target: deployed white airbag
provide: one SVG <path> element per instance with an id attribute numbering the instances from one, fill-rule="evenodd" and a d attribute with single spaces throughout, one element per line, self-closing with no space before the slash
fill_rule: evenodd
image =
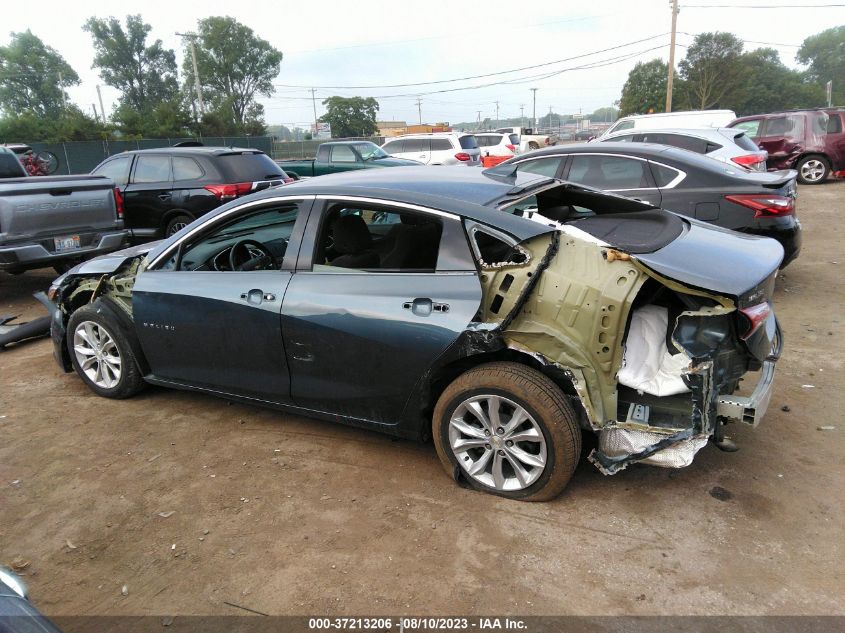
<path id="1" fill-rule="evenodd" d="M 653 305 L 646 305 L 633 312 L 628 336 L 626 340 L 622 366 L 618 374 L 619 383 L 641 392 L 660 397 L 682 393 L 690 391 L 680 376 L 688 369 L 689 361 L 688 357 L 682 353 L 671 355 L 666 347 L 666 337 L 668 325 L 668 308 Z"/>

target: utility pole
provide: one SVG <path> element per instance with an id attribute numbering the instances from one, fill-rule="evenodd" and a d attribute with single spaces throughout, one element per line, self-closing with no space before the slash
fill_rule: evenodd
<path id="1" fill-rule="evenodd" d="M 675 52 L 676 34 L 677 16 L 679 11 L 678 4 L 678 0 L 670 0 L 672 7 L 671 36 L 669 57 L 666 98 L 665 109 L 667 113 L 672 112 L 673 83 L 674 73 L 674 62 Z"/>
<path id="2" fill-rule="evenodd" d="M 312 95 L 312 102 L 314 117 L 314 137 L 316 137 L 318 130 L 318 120 L 316 108 L 316 99 L 315 95 L 316 89 L 312 87 L 311 91 Z"/>
<path id="3" fill-rule="evenodd" d="M 418 108 L 419 122 L 420 125 L 422 125 L 421 106 L 421 99 L 419 96 L 416 101 L 416 104 Z"/>
<path id="4" fill-rule="evenodd" d="M 105 123 L 107 119 L 105 114 L 102 97 L 99 83 L 96 87 L 99 102 L 100 106 L 100 110 L 102 117 L 103 123 Z"/>
<path id="5" fill-rule="evenodd" d="M 499 101 L 495 101 L 496 109 L 496 126 L 494 127 L 498 128 L 499 126 Z"/>
<path id="6" fill-rule="evenodd" d="M 177 31 L 176 35 L 188 39 L 188 42 L 192 60 L 192 64 L 194 76 L 194 82 L 196 90 L 200 114 L 204 114 L 204 103 L 202 95 L 202 86 L 198 70 L 198 67 L 194 41 L 197 36 L 192 33 L 178 33 Z"/>
<path id="7" fill-rule="evenodd" d="M 520 104 L 520 121 L 521 127 L 524 127 L 524 104 Z"/>
<path id="8" fill-rule="evenodd" d="M 481 128 L 481 110 L 477 111 L 477 127 L 480 131 Z"/>
<path id="9" fill-rule="evenodd" d="M 549 118 L 548 123 L 549 131 L 551 131 L 552 125 L 552 114 L 553 106 L 549 105 Z"/>
<path id="10" fill-rule="evenodd" d="M 96 121 L 99 123 L 99 118 L 95 103 L 92 103 L 92 108 L 95 120 Z"/>
<path id="11" fill-rule="evenodd" d="M 537 124 L 536 113 L 536 93 L 538 89 L 536 88 L 532 88 L 530 89 L 533 93 L 533 126 L 536 131 Z"/>

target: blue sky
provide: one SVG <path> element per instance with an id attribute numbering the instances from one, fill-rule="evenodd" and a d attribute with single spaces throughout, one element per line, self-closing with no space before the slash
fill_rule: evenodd
<path id="1" fill-rule="evenodd" d="M 637 62 L 659 57 L 667 59 L 671 13 L 668 0 L 606 0 L 594 3 L 560 1 L 390 2 L 376 0 L 291 2 L 208 0 L 202 3 L 152 0 L 142 4 L 117 0 L 106 3 L 80 0 L 71 3 L 46 0 L 36 5 L 10 1 L 4 6 L 2 44 L 10 32 L 30 29 L 61 53 L 79 74 L 83 84 L 69 91 L 72 99 L 88 111 L 97 100 L 96 85 L 102 82 L 90 67 L 94 56 L 89 35 L 80 28 L 89 15 L 121 17 L 138 11 L 153 28 L 152 37 L 161 39 L 181 56 L 181 40 L 174 33 L 193 29 L 198 19 L 211 15 L 229 15 L 249 26 L 284 53 L 275 96 L 263 99 L 267 123 L 306 126 L 314 119 L 309 86 L 326 86 L 317 90 L 318 117 L 323 111 L 319 100 L 333 94 L 380 97 L 380 119 L 418 121 L 417 94 L 421 100 L 424 122 L 474 120 L 478 114 L 494 119 L 498 100 L 500 118 L 519 116 L 521 104 L 527 117 L 532 113 L 532 86 L 537 88 L 537 113 L 589 112 L 616 101 L 629 71 Z M 695 33 L 717 30 L 730 31 L 745 40 L 748 49 L 775 42 L 784 62 L 797 68 L 793 55 L 805 37 L 845 22 L 845 8 L 810 8 L 811 0 L 691 0 L 678 14 L 678 58 Z M 423 86 L 362 89 L 335 89 L 328 86 L 366 86 L 438 81 L 491 73 L 567 59 L 536 69 L 478 79 Z M 512 83 L 435 94 L 431 91 L 482 85 L 506 80 Z M 118 94 L 116 90 L 102 86 L 107 113 Z M 742 9 L 753 4 L 799 5 L 803 8 Z M 691 5 L 733 4 L 735 9 L 697 8 Z M 601 53 L 595 52 L 639 40 L 646 40 Z M 562 70 L 556 76 L 530 77 Z"/>

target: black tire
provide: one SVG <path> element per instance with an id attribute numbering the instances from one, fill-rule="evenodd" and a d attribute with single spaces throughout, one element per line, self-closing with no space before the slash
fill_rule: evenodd
<path id="1" fill-rule="evenodd" d="M 104 397 L 116 399 L 124 399 L 132 396 L 142 390 L 145 384 L 141 375 L 135 355 L 124 331 L 118 320 L 105 305 L 103 299 L 98 299 L 92 304 L 86 305 L 72 313 L 68 323 L 66 340 L 69 354 L 75 371 L 93 392 Z M 114 353 L 109 354 L 110 358 L 118 357 L 120 361 L 120 375 L 112 386 L 98 385 L 86 372 L 82 367 L 79 359 L 80 355 L 75 351 L 74 338 L 78 328 L 83 328 L 88 323 L 93 323 L 108 335 L 114 344 Z M 94 365 L 101 365 L 105 362 L 101 360 Z"/>
<path id="2" fill-rule="evenodd" d="M 802 184 L 811 185 L 824 183 L 828 178 L 831 170 L 830 163 L 824 156 L 818 155 L 809 155 L 801 158 L 796 165 L 798 173 L 798 182 Z"/>
<path id="3" fill-rule="evenodd" d="M 558 496 L 568 483 L 577 465 L 581 450 L 581 433 L 575 413 L 566 396 L 554 382 L 539 371 L 521 364 L 508 362 L 496 362 L 479 366 L 467 371 L 452 382 L 440 396 L 433 413 L 432 432 L 437 453 L 444 468 L 451 477 L 458 472 L 470 486 L 478 490 L 514 499 L 529 501 L 548 501 Z M 450 423 L 458 408 L 469 399 L 483 394 L 503 398 L 523 408 L 531 417 L 542 433 L 546 449 L 546 460 L 541 472 L 531 484 L 518 490 L 502 490 L 477 480 L 469 474 L 453 451 L 450 441 Z M 504 455 L 501 449 L 492 452 Z"/>
<path id="4" fill-rule="evenodd" d="M 164 233 L 164 237 L 167 238 L 171 236 L 192 222 L 195 218 L 185 213 L 179 213 L 171 218 L 166 225 Z"/>
<path id="5" fill-rule="evenodd" d="M 539 149 L 539 144 L 533 141 L 530 141 L 527 146 L 528 150 L 531 151 Z"/>

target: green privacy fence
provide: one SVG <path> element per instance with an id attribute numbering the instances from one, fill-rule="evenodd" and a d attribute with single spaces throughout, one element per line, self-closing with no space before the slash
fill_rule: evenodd
<path id="1" fill-rule="evenodd" d="M 272 137 L 255 137 L 244 136 L 238 137 L 167 138 L 163 139 L 144 139 L 128 141 L 121 140 L 113 141 L 86 141 L 59 143 L 49 143 L 35 142 L 29 144 L 35 152 L 46 150 L 53 152 L 59 160 L 59 166 L 55 175 L 83 174 L 88 173 L 103 160 L 107 157 L 124 151 L 168 147 L 182 141 L 200 141 L 206 146 L 245 147 L 256 148 L 268 154 L 272 154 L 273 146 Z"/>

